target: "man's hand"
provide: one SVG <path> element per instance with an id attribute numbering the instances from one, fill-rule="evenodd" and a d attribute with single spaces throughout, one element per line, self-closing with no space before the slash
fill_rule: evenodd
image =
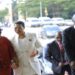
<path id="1" fill-rule="evenodd" d="M 71 61 L 70 64 L 71 68 L 75 69 L 75 61 Z"/>
<path id="2" fill-rule="evenodd" d="M 61 66 L 63 66 L 65 64 L 61 62 L 60 61 L 58 65 Z"/>
<path id="3" fill-rule="evenodd" d="M 58 65 L 61 66 L 71 64 L 68 62 L 64 62 L 66 63 L 61 62 L 60 61 Z"/>
<path id="4" fill-rule="evenodd" d="M 65 62 L 64 65 L 69 65 L 71 63 L 69 62 Z"/>

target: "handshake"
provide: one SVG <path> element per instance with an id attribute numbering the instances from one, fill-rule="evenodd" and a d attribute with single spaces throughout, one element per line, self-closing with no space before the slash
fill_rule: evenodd
<path id="1" fill-rule="evenodd" d="M 69 64 L 72 69 L 75 69 L 75 61 L 70 61 L 72 62 L 68 62 L 62 63 L 61 61 L 58 65 L 60 66 L 67 65 Z"/>

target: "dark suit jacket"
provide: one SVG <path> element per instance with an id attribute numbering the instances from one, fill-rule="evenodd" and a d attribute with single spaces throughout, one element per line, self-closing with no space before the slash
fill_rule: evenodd
<path id="1" fill-rule="evenodd" d="M 61 62 L 61 56 L 60 49 L 56 41 L 52 41 L 54 42 L 48 44 L 46 49 L 45 52 L 45 56 L 44 54 L 45 59 L 51 62 L 52 62 L 52 67 L 54 72 L 54 69 L 58 67 L 58 63 Z M 59 67 L 59 70 L 57 68 L 56 71 L 57 71 L 61 70 L 60 69 Z"/>
<path id="2" fill-rule="evenodd" d="M 46 51 L 45 52 L 45 57 L 48 61 L 53 62 L 55 61 L 60 62 L 61 60 L 61 59 L 60 55 L 61 57 L 60 53 L 60 49 L 56 41 L 52 41 L 54 42 L 48 44 L 47 47 Z"/>
<path id="3" fill-rule="evenodd" d="M 70 27 L 66 29 L 63 31 L 62 41 L 63 41 L 64 48 L 70 61 L 75 61 L 75 31 L 74 27 Z"/>

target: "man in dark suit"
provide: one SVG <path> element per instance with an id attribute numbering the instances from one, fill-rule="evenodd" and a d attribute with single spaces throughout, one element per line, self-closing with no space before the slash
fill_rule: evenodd
<path id="1" fill-rule="evenodd" d="M 58 32 L 56 36 L 56 40 L 55 40 L 51 43 L 48 44 L 46 49 L 44 53 L 45 53 L 44 56 L 45 59 L 52 63 L 52 67 L 54 74 L 55 75 L 64 75 L 65 72 L 68 72 L 69 75 L 71 74 L 71 70 L 69 65 L 68 62 L 65 61 L 64 56 L 64 49 L 62 43 L 62 37 L 61 32 Z"/>
<path id="2" fill-rule="evenodd" d="M 70 64 L 72 71 L 71 69 L 72 73 L 71 75 L 75 75 L 75 25 L 74 27 L 75 23 L 75 15 L 73 15 L 72 20 L 74 23 L 74 25 L 64 30 L 63 33 L 62 40 L 63 38 L 63 45 L 67 55 L 69 59 Z"/>

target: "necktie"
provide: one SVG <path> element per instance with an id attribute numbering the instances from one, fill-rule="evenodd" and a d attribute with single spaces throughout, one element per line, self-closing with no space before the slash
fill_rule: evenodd
<path id="1" fill-rule="evenodd" d="M 60 54 L 62 63 L 64 60 L 64 50 L 62 42 L 60 42 L 58 43 L 60 50 Z"/>
<path id="2" fill-rule="evenodd" d="M 61 52 L 64 52 L 64 50 L 62 42 L 59 42 L 59 47 Z"/>

